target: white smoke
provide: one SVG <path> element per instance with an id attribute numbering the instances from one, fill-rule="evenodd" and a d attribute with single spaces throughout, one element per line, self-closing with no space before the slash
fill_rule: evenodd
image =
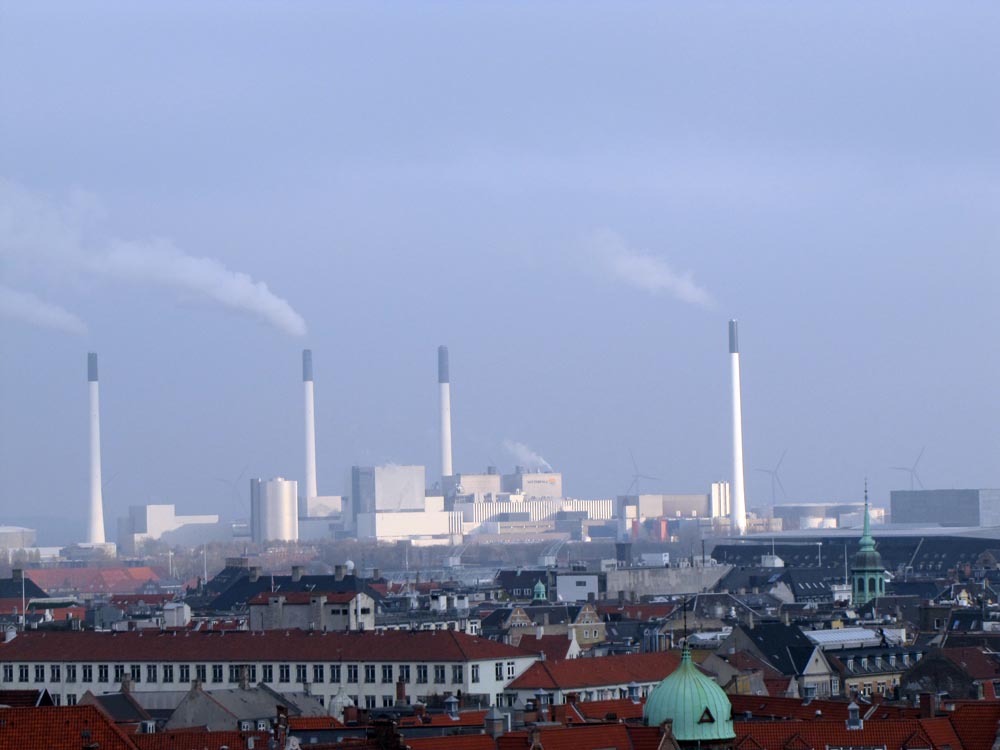
<path id="1" fill-rule="evenodd" d="M 197 293 L 228 308 L 250 314 L 293 336 L 304 336 L 306 332 L 305 321 L 288 302 L 272 293 L 265 282 L 256 281 L 247 274 L 231 270 L 215 259 L 186 255 L 164 239 L 145 243 L 115 241 L 107 252 L 94 257 L 90 267 L 97 273 L 126 282 L 156 285 Z"/>
<path id="2" fill-rule="evenodd" d="M 17 290 L 0 284 L 0 317 L 17 320 L 33 325 L 78 335 L 86 335 L 87 326 L 74 314 L 56 305 L 48 303 L 31 293 Z"/>
<path id="3" fill-rule="evenodd" d="M 274 294 L 265 283 L 226 266 L 216 259 L 187 254 L 166 240 L 138 241 L 112 240 L 86 241 L 84 237 L 96 234 L 104 214 L 94 198 L 84 193 L 75 193 L 62 205 L 8 181 L 0 179 L 0 256 L 29 274 L 67 276 L 72 279 L 90 277 L 137 285 L 157 286 L 195 294 L 231 309 L 259 319 L 290 335 L 303 336 L 306 332 L 305 322 L 286 300 Z M 16 309 L 26 309 L 23 298 Z"/>
<path id="4" fill-rule="evenodd" d="M 531 470 L 553 471 L 551 464 L 538 453 L 523 443 L 507 439 L 503 444 L 504 449 L 514 457 L 519 465 Z"/>
<path id="5" fill-rule="evenodd" d="M 663 259 L 631 248 L 621 237 L 611 231 L 603 231 L 596 235 L 592 244 L 599 264 L 603 269 L 627 284 L 652 293 L 666 292 L 679 301 L 703 307 L 712 307 L 714 302 L 707 290 L 695 282 L 691 271 L 677 272 Z"/>

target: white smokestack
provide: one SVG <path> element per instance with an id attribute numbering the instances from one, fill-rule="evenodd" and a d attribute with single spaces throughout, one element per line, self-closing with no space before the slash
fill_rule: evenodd
<path id="1" fill-rule="evenodd" d="M 303 351 L 303 374 L 305 406 L 305 499 L 317 498 L 315 425 L 313 369 L 311 350 L 307 349 Z"/>
<path id="2" fill-rule="evenodd" d="M 744 479 L 743 438 L 742 421 L 740 366 L 737 321 L 732 319 L 729 323 L 729 336 L 732 376 L 734 474 L 731 501 L 731 528 L 734 533 L 743 536 L 746 532 L 747 524 Z"/>
<path id="3" fill-rule="evenodd" d="M 90 496 L 86 542 L 93 544 L 105 544 L 102 486 L 99 402 L 98 362 L 96 353 L 88 353 L 89 416 L 90 438 Z"/>
<path id="4" fill-rule="evenodd" d="M 438 351 L 438 360 L 440 399 L 441 458 L 442 476 L 447 477 L 453 476 L 452 457 L 450 387 L 448 348 L 442 345 Z"/>

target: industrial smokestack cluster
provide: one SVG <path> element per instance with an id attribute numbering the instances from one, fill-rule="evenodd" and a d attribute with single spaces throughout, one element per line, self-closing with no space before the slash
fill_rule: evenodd
<path id="1" fill-rule="evenodd" d="M 314 389 L 312 351 L 306 348 L 303 352 L 303 375 L 305 406 L 305 490 L 304 496 L 306 500 L 317 497 L 316 455 Z"/>
<path id="2" fill-rule="evenodd" d="M 743 440 L 741 394 L 740 364 L 737 321 L 732 319 L 729 323 L 729 345 L 732 374 L 733 434 L 734 475 L 731 502 L 731 529 L 734 534 L 745 535 L 747 527 L 744 475 Z"/>
<path id="3" fill-rule="evenodd" d="M 101 466 L 100 421 L 98 367 L 97 353 L 88 353 L 89 419 L 90 437 L 89 441 L 90 455 L 90 494 L 88 510 L 88 520 L 86 542 L 92 544 L 105 544 Z"/>
<path id="4" fill-rule="evenodd" d="M 451 418 L 450 383 L 448 350 L 447 346 L 441 345 L 438 350 L 438 373 L 440 396 L 441 468 L 443 477 L 453 476 L 452 453 Z"/>

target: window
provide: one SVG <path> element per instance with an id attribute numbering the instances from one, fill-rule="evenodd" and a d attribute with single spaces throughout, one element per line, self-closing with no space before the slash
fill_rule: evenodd
<path id="1" fill-rule="evenodd" d="M 102 683 L 109 683 L 109 666 L 103 664 L 98 666 L 98 681 Z"/>
<path id="2" fill-rule="evenodd" d="M 387 708 L 394 706 L 394 697 L 386 695 L 382 697 L 382 706 Z"/>
<path id="3" fill-rule="evenodd" d="M 77 679 L 77 666 L 74 664 L 70 664 L 66 666 L 66 683 L 75 683 Z"/>
<path id="4" fill-rule="evenodd" d="M 53 703 L 56 707 L 61 705 L 61 694 L 55 692 L 52 696 Z"/>
<path id="5" fill-rule="evenodd" d="M 290 665 L 286 664 L 279 664 L 279 683 L 290 683 Z"/>
<path id="6" fill-rule="evenodd" d="M 77 696 L 74 694 L 67 694 L 66 699 L 66 706 L 75 706 L 77 703 Z"/>
<path id="7" fill-rule="evenodd" d="M 195 676 L 196 680 L 203 683 L 207 682 L 207 666 L 203 664 L 198 664 L 200 665 L 195 665 Z"/>
<path id="8" fill-rule="evenodd" d="M 830 686 L 831 684 L 831 693 L 834 695 L 838 695 L 840 690 L 840 683 L 838 677 L 831 677 Z"/>
<path id="9" fill-rule="evenodd" d="M 435 684 L 441 684 L 445 683 L 445 665 L 434 665 L 434 680 Z"/>
<path id="10" fill-rule="evenodd" d="M 130 665 L 130 678 L 133 683 L 137 683 L 141 682 L 141 665 L 137 664 L 132 664 L 134 665 Z"/>
<path id="11" fill-rule="evenodd" d="M 324 665 L 320 664 L 313 664 L 313 683 L 323 683 L 325 680 L 325 669 Z"/>
<path id="12" fill-rule="evenodd" d="M 262 668 L 263 676 L 263 681 L 266 683 L 273 683 L 273 665 L 269 664 L 265 664 Z"/>
<path id="13" fill-rule="evenodd" d="M 219 683 L 223 682 L 223 665 L 219 664 L 212 664 L 212 683 Z"/>
<path id="14" fill-rule="evenodd" d="M 498 682 L 503 680 L 503 662 L 495 662 L 495 678 Z"/>
<path id="15" fill-rule="evenodd" d="M 506 673 L 508 679 L 513 679 L 515 676 L 515 666 L 516 668 L 515 662 L 511 661 L 506 662 Z"/>
<path id="16" fill-rule="evenodd" d="M 190 665 L 184 664 L 179 666 L 179 681 L 183 683 L 188 683 L 191 681 L 190 672 Z"/>
<path id="17" fill-rule="evenodd" d="M 114 683 L 121 683 L 125 676 L 125 669 L 124 665 L 116 664 L 114 667 Z"/>
<path id="18" fill-rule="evenodd" d="M 347 683 L 358 683 L 358 665 L 354 664 L 350 664 L 347 668 Z"/>
<path id="19" fill-rule="evenodd" d="M 416 680 L 418 684 L 426 684 L 428 681 L 428 666 L 420 663 L 417 667 L 417 680 Z"/>
<path id="20" fill-rule="evenodd" d="M 375 665 L 365 665 L 364 668 L 365 683 L 373 683 L 376 681 L 375 670 Z"/>
<path id="21" fill-rule="evenodd" d="M 44 682 L 44 665 L 35 665 L 34 676 L 34 682 Z"/>
<path id="22" fill-rule="evenodd" d="M 399 680 L 405 683 L 409 683 L 411 678 L 410 665 L 399 665 L 398 676 L 399 674 Z"/>
<path id="23" fill-rule="evenodd" d="M 381 682 L 391 684 L 393 681 L 393 669 L 392 665 L 382 665 L 381 670 Z"/>
<path id="24" fill-rule="evenodd" d="M 872 690 L 872 683 L 870 682 L 863 683 L 862 691 L 863 695 L 867 696 L 871 696 Z"/>
<path id="25" fill-rule="evenodd" d="M 335 664 L 330 666 L 330 683 L 340 683 L 341 679 L 341 665 Z"/>
<path id="26" fill-rule="evenodd" d="M 60 665 L 50 665 L 50 681 L 56 683 L 61 682 L 61 670 Z"/>
<path id="27" fill-rule="evenodd" d="M 257 665 L 253 664 L 248 666 L 248 682 L 252 685 L 257 684 Z"/>
<path id="28" fill-rule="evenodd" d="M 174 683 L 174 666 L 171 664 L 167 664 L 163 666 L 163 683 Z"/>
<path id="29" fill-rule="evenodd" d="M 3 667 L 3 682 L 8 683 L 13 682 L 13 664 L 4 664 Z"/>
<path id="30" fill-rule="evenodd" d="M 88 664 L 82 666 L 82 682 L 87 683 L 93 683 L 93 666 Z"/>
<path id="31" fill-rule="evenodd" d="M 374 709 L 376 706 L 376 696 L 372 695 L 365 695 L 365 707 L 369 709 Z"/>
<path id="32" fill-rule="evenodd" d="M 18 681 L 26 684 L 29 680 L 29 669 L 28 665 L 19 665 L 18 672 Z"/>
<path id="33" fill-rule="evenodd" d="M 464 682 L 463 665 L 452 665 L 452 684 L 460 684 Z"/>
<path id="34" fill-rule="evenodd" d="M 472 664 L 470 669 L 471 675 L 471 683 L 479 683 L 480 679 L 480 665 L 476 664 Z"/>
<path id="35" fill-rule="evenodd" d="M 153 664 L 147 664 L 147 672 L 146 681 L 149 683 L 157 683 L 157 665 Z"/>
<path id="36" fill-rule="evenodd" d="M 296 667 L 296 683 L 307 683 L 307 666 L 303 664 L 297 664 Z"/>

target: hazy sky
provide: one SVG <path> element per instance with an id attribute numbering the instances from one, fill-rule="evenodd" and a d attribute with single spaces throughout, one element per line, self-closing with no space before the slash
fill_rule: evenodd
<path id="1" fill-rule="evenodd" d="M 524 442 L 564 473 L 566 493 L 579 497 L 613 496 L 630 486 L 633 451 L 647 490 L 699 492 L 732 472 L 726 319 L 740 318 L 749 505 L 770 501 L 769 468 L 788 450 L 780 473 L 790 500 L 859 499 L 866 474 L 879 504 L 910 478 L 888 467 L 912 463 L 926 445 L 918 471 L 925 487 L 1000 486 L 1000 285 L 1000 12 L 995 3 L 244 3 L 0 4 L 0 523 L 52 523 L 40 541 L 62 541 L 84 517 L 87 488 L 86 351 L 100 354 L 106 523 L 113 539 L 116 518 L 133 502 L 175 502 L 181 511 L 247 515 L 249 475 L 303 477 L 301 348 L 315 350 L 319 490 L 339 494 L 352 463 L 425 463 L 431 480 L 438 475 L 436 346 L 451 346 L 456 470 L 513 467 L 505 441 Z"/>

